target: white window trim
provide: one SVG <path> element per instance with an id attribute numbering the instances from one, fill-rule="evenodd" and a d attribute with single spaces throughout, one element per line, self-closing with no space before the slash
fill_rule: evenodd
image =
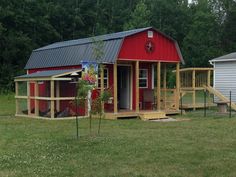
<path id="1" fill-rule="evenodd" d="M 148 88 L 148 83 L 149 85 L 148 80 L 148 69 L 144 69 L 140 68 L 139 71 L 139 75 L 141 70 L 142 70 L 146 71 L 147 75 L 147 77 L 145 78 L 140 78 L 140 74 L 139 77 L 139 88 Z M 146 79 L 146 87 L 140 87 L 140 79 Z"/>
<path id="2" fill-rule="evenodd" d="M 109 69 L 108 68 L 104 68 L 105 71 L 106 69 L 107 75 L 107 77 L 104 77 L 104 88 L 109 88 Z M 102 79 L 98 76 L 100 75 L 98 75 L 97 82 L 97 88 L 100 89 L 102 88 L 98 86 L 98 80 Z M 107 87 L 105 87 L 105 79 L 107 79 L 107 84 L 106 82 Z M 105 73 L 106 72 L 104 72 L 104 73 Z"/>

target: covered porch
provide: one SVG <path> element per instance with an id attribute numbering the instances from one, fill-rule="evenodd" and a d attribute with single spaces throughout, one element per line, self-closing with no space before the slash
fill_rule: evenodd
<path id="1" fill-rule="evenodd" d="M 180 78 L 179 73 L 180 63 L 163 62 L 159 61 L 158 62 L 148 61 L 136 61 L 118 60 L 113 66 L 113 99 L 113 108 L 112 112 L 105 112 L 105 117 L 109 119 L 115 119 L 129 117 L 139 117 L 144 120 L 149 119 L 166 118 L 166 115 L 171 114 L 175 114 L 179 113 Z M 169 87 L 168 74 L 172 73 L 172 69 L 178 71 L 174 75 L 174 79 L 172 87 Z M 131 85 L 127 88 L 130 90 L 128 94 L 124 94 L 125 90 L 122 86 L 122 72 L 125 76 L 123 85 Z M 146 77 L 148 83 L 146 86 L 144 81 Z M 147 70 L 147 73 L 145 74 L 144 70 Z"/>

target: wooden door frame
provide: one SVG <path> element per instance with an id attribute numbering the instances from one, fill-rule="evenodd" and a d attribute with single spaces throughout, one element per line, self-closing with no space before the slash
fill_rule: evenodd
<path id="1" fill-rule="evenodd" d="M 129 101 L 130 99 L 130 104 L 129 109 L 132 110 L 133 110 L 133 65 L 131 64 L 126 64 L 121 63 L 117 64 L 117 73 L 118 71 L 118 67 L 121 66 L 126 66 L 130 67 L 130 96 Z"/>

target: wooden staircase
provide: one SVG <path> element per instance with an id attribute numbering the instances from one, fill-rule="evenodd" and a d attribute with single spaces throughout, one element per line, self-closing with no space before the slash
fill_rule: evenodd
<path id="1" fill-rule="evenodd" d="M 229 107 L 230 102 L 229 104 L 230 100 L 226 97 L 222 94 L 222 93 L 210 86 L 204 86 L 206 85 L 202 86 L 209 92 L 214 95 L 218 97 L 221 101 L 226 102 L 227 102 L 227 103 Z M 231 108 L 236 111 L 236 104 L 233 102 L 231 102 Z"/>

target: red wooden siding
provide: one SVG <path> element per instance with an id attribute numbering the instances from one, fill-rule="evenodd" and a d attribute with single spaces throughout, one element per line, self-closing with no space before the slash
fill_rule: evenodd
<path id="1" fill-rule="evenodd" d="M 118 58 L 124 60 L 146 60 L 157 61 L 172 62 L 176 62 L 180 61 L 180 57 L 179 56 L 174 42 L 163 35 L 153 30 L 153 38 L 148 38 L 147 33 L 147 31 L 142 32 L 125 38 L 121 49 Z M 146 52 L 145 45 L 148 40 L 153 41 L 155 50 L 151 53 Z"/>

